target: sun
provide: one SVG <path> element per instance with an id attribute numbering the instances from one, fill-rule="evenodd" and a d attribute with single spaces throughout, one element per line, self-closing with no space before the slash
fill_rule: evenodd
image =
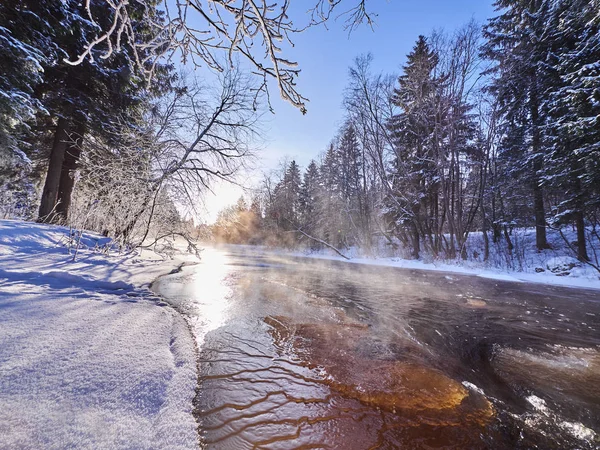
<path id="1" fill-rule="evenodd" d="M 228 182 L 221 181 L 212 188 L 213 192 L 206 192 L 204 196 L 203 203 L 200 213 L 199 221 L 210 225 L 216 221 L 218 213 L 226 207 L 235 204 L 237 201 L 244 193 L 243 189 L 239 186 Z"/>

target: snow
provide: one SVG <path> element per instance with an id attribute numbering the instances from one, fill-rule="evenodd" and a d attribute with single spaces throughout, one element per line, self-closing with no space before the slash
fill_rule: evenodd
<path id="1" fill-rule="evenodd" d="M 197 424 L 192 414 L 197 378 L 195 342 L 183 317 L 148 289 L 153 279 L 175 267 L 181 261 L 166 261 L 148 252 L 145 256 L 107 255 L 97 251 L 109 242 L 101 236 L 84 233 L 76 262 L 65 245 L 69 240 L 69 229 L 18 221 L 0 220 L 0 448 L 38 449 L 43 448 L 126 449 L 185 449 L 198 448 Z"/>
<path id="2" fill-rule="evenodd" d="M 524 281 L 507 274 L 503 273 L 491 272 L 487 271 L 482 273 L 477 274 L 478 277 L 502 281 L 507 281 L 516 282 L 520 283 Z"/>
<path id="3" fill-rule="evenodd" d="M 427 255 L 420 260 L 411 260 L 389 255 L 389 250 L 382 248 L 376 250 L 376 256 L 364 257 L 359 249 L 353 248 L 343 252 L 352 259 L 347 261 L 327 250 L 317 251 L 279 251 L 293 256 L 343 261 L 350 263 L 393 267 L 416 270 L 429 270 L 467 275 L 472 275 L 497 281 L 512 282 L 529 282 L 560 286 L 595 289 L 600 289 L 600 273 L 592 267 L 581 263 L 567 254 L 563 240 L 554 230 L 548 229 L 548 237 L 552 250 L 537 251 L 535 247 L 535 229 L 514 229 L 513 236 L 515 247 L 514 256 L 509 259 L 503 247 L 490 244 L 490 261 L 482 262 L 483 248 L 483 239 L 481 233 L 470 233 L 467 247 L 471 249 L 468 260 L 435 260 Z M 572 232 L 564 231 L 565 236 L 570 240 L 575 240 Z M 594 249 L 589 252 L 593 255 L 600 254 L 600 249 Z"/>
<path id="4" fill-rule="evenodd" d="M 533 273 L 509 271 L 498 269 L 486 269 L 482 267 L 454 264 L 446 262 L 439 262 L 429 263 L 417 260 L 408 260 L 397 258 L 382 257 L 378 258 L 353 258 L 349 260 L 345 260 L 341 257 L 323 252 L 313 252 L 309 253 L 301 252 L 286 252 L 293 256 L 332 260 L 350 263 L 401 268 L 405 269 L 438 271 L 466 275 L 472 275 L 499 281 L 522 282 L 529 282 L 560 286 L 596 289 L 600 289 L 600 280 L 594 273 L 586 272 L 584 277 L 559 277 L 550 273 Z"/>

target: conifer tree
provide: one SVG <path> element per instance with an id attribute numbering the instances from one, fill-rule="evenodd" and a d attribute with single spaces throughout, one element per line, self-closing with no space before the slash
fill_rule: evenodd
<path id="1" fill-rule="evenodd" d="M 393 101 L 401 110 L 400 114 L 393 117 L 389 125 L 394 145 L 394 153 L 390 175 L 393 192 L 388 194 L 385 201 L 387 209 L 385 216 L 392 227 L 392 231 L 411 243 L 412 249 L 412 257 L 419 258 L 420 240 L 427 220 L 428 208 L 432 190 L 436 185 L 438 177 L 436 163 L 438 150 L 436 143 L 441 131 L 438 121 L 438 102 L 442 93 L 444 79 L 435 75 L 435 70 L 438 63 L 438 55 L 430 48 L 425 37 L 420 36 L 413 50 L 407 57 L 407 62 L 398 81 L 398 86 L 394 91 Z"/>
<path id="2" fill-rule="evenodd" d="M 73 0 L 60 1 L 64 6 L 57 14 L 51 14 L 47 9 L 41 19 L 50 23 L 52 41 L 58 50 L 55 57 L 43 63 L 44 76 L 35 93 L 55 123 L 53 143 L 51 148 L 47 173 L 39 211 L 40 220 L 63 220 L 67 218 L 74 183 L 73 176 L 86 134 L 93 134 L 96 138 L 111 139 L 116 133 L 119 122 L 131 123 L 138 117 L 148 95 L 145 80 L 136 73 L 137 66 L 127 47 L 108 53 L 106 48 L 95 48 L 88 59 L 76 66 L 67 64 L 64 60 L 66 56 L 80 54 L 101 29 L 105 29 L 111 22 L 114 11 L 104 0 L 94 0 L 90 2 L 90 11 L 95 22 L 90 20 L 84 3 Z M 148 9 L 156 8 L 157 0 L 143 5 L 133 2 L 129 7 L 133 26 L 137 28 L 136 36 L 140 39 L 151 39 L 149 24 L 135 22 L 135 18 L 148 13 Z M 158 92 L 168 87 L 169 66 L 159 65 L 157 71 L 158 77 L 154 89 Z M 21 3 L 23 8 L 32 9 L 38 1 L 28 0 Z M 153 16 L 159 23 L 162 17 L 157 10 Z"/>
<path id="3" fill-rule="evenodd" d="M 317 222 L 317 215 L 319 196 L 319 171 L 316 163 L 313 159 L 307 167 L 303 177 L 303 181 L 300 189 L 299 198 L 300 221 L 305 232 L 311 235 L 315 233 Z"/>
<path id="4" fill-rule="evenodd" d="M 580 261 L 589 261 L 586 245 L 585 224 L 586 214 L 600 207 L 600 135 L 600 18 L 597 0 L 562 0 L 554 11 L 555 20 L 548 22 L 548 35 L 554 42 L 552 66 L 558 77 L 558 82 L 550 87 L 547 109 L 551 115 L 546 130 L 551 140 L 552 147 L 545 159 L 545 181 L 561 193 L 563 200 L 555 209 L 551 222 L 560 227 L 573 221 L 577 229 L 577 255 Z"/>
<path id="5" fill-rule="evenodd" d="M 497 64 L 489 71 L 496 76 L 490 88 L 498 98 L 500 107 L 504 117 L 503 131 L 504 135 L 499 157 L 504 161 L 505 179 L 527 180 L 531 188 L 536 231 L 536 244 L 539 251 L 549 247 L 546 235 L 546 219 L 543 190 L 541 180 L 544 156 L 549 150 L 543 135 L 543 129 L 547 115 L 543 109 L 548 89 L 555 80 L 546 65 L 549 41 L 544 36 L 546 22 L 550 19 L 553 0 L 496 0 L 495 5 L 500 14 L 489 21 L 483 32 L 487 40 L 482 53 Z"/>

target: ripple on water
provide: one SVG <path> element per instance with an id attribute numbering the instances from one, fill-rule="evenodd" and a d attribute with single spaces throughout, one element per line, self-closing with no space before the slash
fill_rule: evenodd
<path id="1" fill-rule="evenodd" d="M 600 352 L 595 348 L 580 348 L 555 345 L 548 347 L 548 351 L 532 351 L 503 348 L 498 349 L 492 362 L 495 371 L 504 378 L 530 392 L 536 392 L 525 397 L 531 409 L 519 415 L 511 415 L 525 426 L 544 435 L 554 436 L 560 442 L 569 447 L 575 444 L 567 441 L 565 437 L 559 436 L 560 432 L 565 432 L 572 438 L 581 441 L 582 448 L 596 447 L 600 440 L 597 432 L 582 422 L 596 421 L 597 417 L 591 417 L 579 411 L 589 411 L 595 404 L 600 403 Z M 563 399 L 568 396 L 570 406 L 557 407 L 561 404 L 567 404 Z"/>
<path id="2" fill-rule="evenodd" d="M 482 431 L 495 415 L 491 405 L 481 393 L 471 391 L 438 370 L 411 362 L 374 358 L 364 349 L 372 347 L 363 343 L 372 338 L 370 327 L 351 321 L 340 323 L 295 323 L 287 317 L 270 316 L 250 334 L 240 331 L 244 327 L 240 325 L 222 328 L 209 334 L 202 355 L 202 389 L 198 402 L 203 445 L 208 449 L 323 448 L 363 449 L 376 448 L 427 448 L 445 446 L 460 448 L 486 448 L 481 439 Z"/>

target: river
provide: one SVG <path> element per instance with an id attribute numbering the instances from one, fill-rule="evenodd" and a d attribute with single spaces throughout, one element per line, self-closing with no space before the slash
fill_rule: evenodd
<path id="1" fill-rule="evenodd" d="M 187 316 L 198 341 L 200 378 L 196 406 L 203 449 L 405 449 L 436 448 L 542 449 L 600 448 L 600 291 L 564 288 L 531 283 L 515 283 L 440 272 L 409 270 L 278 255 L 235 246 L 219 249 L 205 249 L 201 263 L 160 279 L 153 287 Z"/>

